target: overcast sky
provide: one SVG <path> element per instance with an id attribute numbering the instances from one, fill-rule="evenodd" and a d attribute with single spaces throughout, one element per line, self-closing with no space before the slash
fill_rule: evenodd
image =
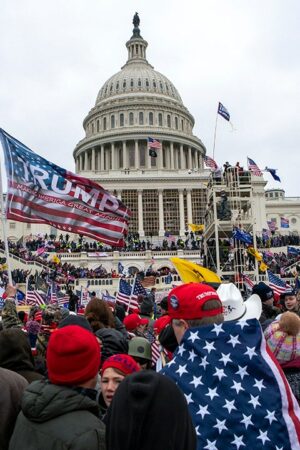
<path id="1" fill-rule="evenodd" d="M 150 0 L 24 0 L 2 0 L 0 19 L 1 38 L 0 43 L 0 126 L 40 155 L 65 168 L 74 171 L 73 151 L 78 141 L 84 137 L 82 121 L 94 104 L 99 90 L 106 80 L 120 69 L 127 59 L 125 43 L 132 35 L 132 17 L 137 10 L 141 20 L 140 26 L 142 37 L 148 41 L 147 58 L 154 68 L 168 77 L 174 84 L 195 120 L 194 132 L 205 144 L 208 155 L 212 156 L 213 140 L 217 107 L 220 100 L 229 111 L 234 128 L 219 116 L 215 156 L 216 161 L 221 165 L 227 160 L 233 164 L 238 161 L 245 166 L 249 155 L 261 169 L 267 166 L 277 168 L 283 183 L 274 182 L 269 174 L 265 175 L 268 188 L 282 187 L 288 196 L 299 196 L 300 140 L 299 112 L 300 108 L 300 0 Z"/>

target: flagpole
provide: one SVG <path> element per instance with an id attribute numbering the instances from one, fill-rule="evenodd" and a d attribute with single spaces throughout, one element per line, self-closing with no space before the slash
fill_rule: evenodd
<path id="1" fill-rule="evenodd" d="M 218 113 L 217 111 L 215 126 L 214 137 L 213 150 L 213 154 L 212 158 L 214 159 L 215 148 L 216 140 L 217 127 L 218 121 Z"/>
<path id="2" fill-rule="evenodd" d="M 5 250 L 8 272 L 8 280 L 10 285 L 13 285 L 10 261 L 9 251 L 7 235 L 7 227 L 6 229 L 7 222 L 5 214 L 4 202 L 3 197 L 2 173 L 1 163 L 0 161 L 0 181 L 1 211 L 1 216 L 2 228 L 3 238 L 5 246 Z"/>
<path id="3" fill-rule="evenodd" d="M 133 294 L 136 281 L 136 275 L 135 273 L 134 280 L 132 287 L 130 296 L 127 308 L 127 314 L 129 311 L 131 302 L 132 294 Z"/>

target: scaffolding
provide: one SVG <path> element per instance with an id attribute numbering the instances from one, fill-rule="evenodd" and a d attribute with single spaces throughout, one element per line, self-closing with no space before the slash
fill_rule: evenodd
<path id="1" fill-rule="evenodd" d="M 223 174 L 220 172 L 213 172 L 210 177 L 207 188 L 207 203 L 205 215 L 205 221 L 204 246 L 206 266 L 217 273 L 223 279 L 227 279 L 233 281 L 242 291 L 244 286 L 243 275 L 246 275 L 256 283 L 258 280 L 258 268 L 257 261 L 247 252 L 245 244 L 238 240 L 233 238 L 233 230 L 237 228 L 249 233 L 253 236 L 253 245 L 256 249 L 255 222 L 253 203 L 253 191 L 250 172 L 241 170 L 235 167 L 230 167 Z"/>

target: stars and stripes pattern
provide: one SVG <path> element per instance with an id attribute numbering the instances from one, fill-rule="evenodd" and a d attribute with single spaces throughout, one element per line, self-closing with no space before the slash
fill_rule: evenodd
<path id="1" fill-rule="evenodd" d="M 46 223 L 60 230 L 85 235 L 112 246 L 124 246 L 124 237 L 128 228 L 128 219 L 131 213 L 123 203 L 95 182 L 72 173 L 44 159 L 0 128 L 0 137 L 4 151 L 8 182 L 7 205 L 6 216 L 10 219 L 30 223 Z"/>
<path id="2" fill-rule="evenodd" d="M 129 305 L 132 289 L 131 285 L 125 280 L 124 279 L 120 279 L 119 284 L 119 289 L 116 296 L 116 300 L 117 302 L 126 306 L 128 306 Z"/>
<path id="3" fill-rule="evenodd" d="M 148 145 L 148 149 L 161 149 L 162 147 L 161 142 L 159 140 L 149 137 L 148 137 L 147 141 Z"/>
<path id="4" fill-rule="evenodd" d="M 247 159 L 248 163 L 248 168 L 251 173 L 256 176 L 262 176 L 262 172 L 261 171 L 257 165 L 252 159 L 248 157 Z"/>
<path id="5" fill-rule="evenodd" d="M 248 275 L 244 274 L 242 274 L 242 278 L 245 286 L 248 292 L 251 291 L 252 291 L 252 289 L 255 283 L 251 279 Z"/>
<path id="6" fill-rule="evenodd" d="M 231 450 L 247 449 L 258 450 L 265 448 L 287 450 L 299 450 L 300 422 L 300 409 L 282 372 L 267 346 L 259 322 L 254 319 L 248 321 L 229 322 L 188 329 L 183 338 L 171 361 L 163 368 L 162 373 L 172 378 L 185 395 L 196 430 L 198 442 L 198 449 Z"/>
<path id="7" fill-rule="evenodd" d="M 206 155 L 204 157 L 204 161 L 205 165 L 213 170 L 217 170 L 218 169 L 218 165 L 217 164 L 214 160 L 214 159 Z"/>
<path id="8" fill-rule="evenodd" d="M 45 305 L 46 303 L 46 296 L 43 294 L 35 290 L 27 290 L 26 295 L 26 304 L 29 305 L 33 306 L 36 305 Z"/>
<path id="9" fill-rule="evenodd" d="M 269 287 L 278 295 L 279 295 L 285 292 L 288 287 L 287 283 L 285 282 L 280 278 L 274 274 L 269 270 L 267 271 L 268 275 L 269 283 Z"/>

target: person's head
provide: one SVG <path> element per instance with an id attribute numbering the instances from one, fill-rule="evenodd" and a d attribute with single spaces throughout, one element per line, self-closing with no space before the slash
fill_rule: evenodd
<path id="1" fill-rule="evenodd" d="M 86 318 L 89 322 L 94 332 L 102 328 L 114 328 L 114 318 L 113 314 L 111 310 L 106 302 L 95 297 L 95 298 L 91 299 L 87 305 L 84 313 Z"/>
<path id="2" fill-rule="evenodd" d="M 89 388 L 96 388 L 97 377 L 100 366 L 100 351 L 98 342 L 94 335 L 89 331 L 78 325 L 70 325 L 59 329 L 52 333 L 49 341 L 46 355 L 49 381 L 54 384 L 72 386 L 81 386 Z"/>
<path id="3" fill-rule="evenodd" d="M 293 289 L 288 289 L 283 293 L 281 297 L 283 302 L 284 308 L 288 311 L 298 311 L 299 305 L 296 293 Z"/>
<path id="4" fill-rule="evenodd" d="M 145 297 L 140 305 L 140 314 L 151 317 L 152 316 L 154 307 L 153 306 L 153 302 L 150 297 Z"/>
<path id="5" fill-rule="evenodd" d="M 105 404 L 109 406 L 116 391 L 123 379 L 130 374 L 139 371 L 140 367 L 132 357 L 126 354 L 116 354 L 107 359 L 104 363 L 101 370 L 101 391 Z"/>
<path id="6" fill-rule="evenodd" d="M 160 308 L 162 314 L 166 314 L 168 311 L 168 298 L 167 296 L 165 297 L 161 300 L 159 304 Z"/>
<path id="7" fill-rule="evenodd" d="M 195 450 L 197 446 L 195 429 L 188 410 L 188 406 L 183 394 L 173 380 L 161 374 L 151 371 L 142 371 L 128 376 L 121 384 L 117 391 L 106 416 L 106 440 L 107 448 L 118 450 L 164 450 L 172 448 L 178 450 Z"/>
<path id="8" fill-rule="evenodd" d="M 145 338 L 137 336 L 131 339 L 129 343 L 128 353 L 139 365 L 141 369 L 150 369 L 152 365 L 152 354 L 151 345 L 149 341 Z"/>
<path id="9" fill-rule="evenodd" d="M 221 301 L 215 289 L 205 284 L 199 283 L 189 283 L 187 284 L 183 284 L 171 290 L 168 296 L 168 313 L 172 320 L 172 324 L 176 338 L 178 343 L 180 343 L 185 331 L 189 328 L 212 324 L 212 323 L 221 324 L 224 320 L 222 305 Z"/>
<path id="10" fill-rule="evenodd" d="M 263 304 L 271 306 L 273 306 L 274 300 L 274 293 L 272 289 L 266 284 L 264 282 L 260 282 L 252 287 L 252 294 L 257 294 L 260 298 Z"/>
<path id="11" fill-rule="evenodd" d="M 287 312 L 283 313 L 280 318 L 279 321 L 279 329 L 284 332 L 288 335 L 295 336 L 300 333 L 300 318 L 295 313 L 287 311 Z"/>
<path id="12" fill-rule="evenodd" d="M 145 318 L 141 318 L 138 314 L 134 313 L 135 314 L 130 314 L 126 316 L 123 322 L 128 332 L 138 332 L 143 333 L 147 327 L 149 323 L 149 320 Z"/>

